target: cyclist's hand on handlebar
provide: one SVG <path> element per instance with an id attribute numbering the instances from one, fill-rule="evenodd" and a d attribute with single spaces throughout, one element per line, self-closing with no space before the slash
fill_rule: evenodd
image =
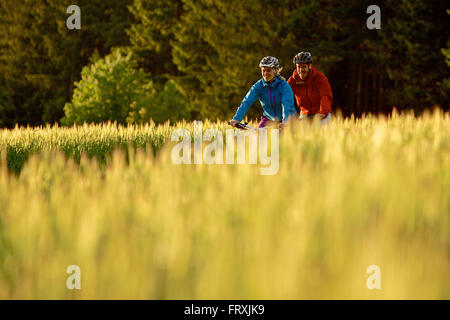
<path id="1" fill-rule="evenodd" d="M 229 120 L 229 125 L 234 126 L 232 127 L 237 127 L 237 126 L 239 123 L 239 121 L 235 120 L 231 120 L 230 122 Z"/>
<path id="2" fill-rule="evenodd" d="M 322 119 L 326 117 L 323 115 L 324 114 L 318 113 L 314 115 L 314 119 L 322 120 Z"/>

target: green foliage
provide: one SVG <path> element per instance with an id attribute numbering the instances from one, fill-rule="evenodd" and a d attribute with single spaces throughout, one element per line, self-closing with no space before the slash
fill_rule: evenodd
<path id="1" fill-rule="evenodd" d="M 123 50 L 117 49 L 103 59 L 97 60 L 94 64 L 84 67 L 82 71 L 82 77 L 80 81 L 76 83 L 76 88 L 74 92 L 72 102 L 66 104 L 64 108 L 65 112 L 65 117 L 61 122 L 66 125 L 79 124 L 85 122 L 91 123 L 96 123 L 108 121 L 116 121 L 121 124 L 126 124 L 128 116 L 132 108 L 144 108 L 150 104 L 154 91 L 152 84 L 147 74 L 137 68 L 137 64 L 132 58 L 132 54 Z"/>
<path id="2" fill-rule="evenodd" d="M 171 42 L 175 39 L 173 30 L 181 15 L 182 11 L 182 0 L 171 1 L 161 0 L 134 0 L 133 5 L 129 7 L 130 11 L 133 16 L 136 23 L 132 24 L 129 30 L 127 30 L 133 50 L 137 57 L 139 64 L 143 66 L 145 71 L 150 72 L 153 76 L 170 75 L 177 74 L 178 70 L 173 62 Z"/>
<path id="3" fill-rule="evenodd" d="M 76 84 L 72 102 L 66 104 L 64 108 L 66 115 L 62 121 L 63 125 L 71 125 L 75 123 L 97 123 L 109 121 L 115 121 L 120 124 L 133 123 L 141 123 L 151 121 L 158 123 L 162 123 L 168 120 L 177 121 L 183 119 L 189 119 L 190 115 L 182 91 L 173 80 L 169 80 L 163 85 L 155 85 L 148 74 L 137 68 L 137 64 L 130 51 L 117 49 L 103 59 L 98 57 L 92 65 L 83 68 L 81 81 Z"/>
<path id="4" fill-rule="evenodd" d="M 409 0 L 396 1 L 392 0 L 384 3 L 382 15 L 385 14 L 385 21 L 379 33 L 378 54 L 377 60 L 379 67 L 385 70 L 393 85 L 386 89 L 389 103 L 397 106 L 401 109 L 411 105 L 418 110 L 437 104 L 449 108 L 448 93 L 442 86 L 442 81 L 449 76 L 449 69 L 442 58 L 441 50 L 447 43 L 449 37 L 448 16 L 442 6 L 442 1 L 436 0 L 425 1 Z"/>
<path id="5" fill-rule="evenodd" d="M 152 101 L 152 105 L 142 106 L 134 106 L 129 118 L 131 122 L 145 122 L 151 119 L 157 123 L 161 123 L 167 120 L 176 121 L 182 119 L 191 119 L 191 112 L 194 108 L 193 103 L 187 103 L 188 97 L 185 92 L 178 84 L 180 70 L 174 62 L 172 52 L 173 48 L 172 44 L 175 39 L 175 28 L 183 12 L 183 1 L 179 0 L 174 1 L 156 0 L 135 0 L 130 10 L 136 22 L 127 32 L 129 36 L 133 51 L 140 66 L 151 75 L 157 93 Z"/>
<path id="6" fill-rule="evenodd" d="M 450 101 L 450 74 L 448 77 L 442 80 L 442 85 L 441 83 L 442 89 L 442 93 L 443 97 L 446 101 Z M 447 44 L 447 49 L 442 49 L 442 53 L 444 54 L 448 68 L 450 68 L 450 40 Z"/>
<path id="7" fill-rule="evenodd" d="M 128 41 L 124 30 L 131 24 L 131 16 L 127 8 L 132 0 L 107 1 L 97 0 L 79 0 L 70 2 L 59 0 L 35 0 L 14 2 L 7 0 L 0 0 L 0 83 L 8 88 L 8 119 L 2 123 L 13 127 L 15 123 L 35 125 L 56 122 L 64 115 L 63 110 L 64 103 L 68 101 L 72 93 L 74 81 L 79 80 L 81 68 L 86 65 L 91 54 L 97 50 L 101 55 L 105 55 L 111 47 L 127 45 Z M 81 30 L 67 30 L 66 21 L 69 16 L 65 11 L 70 4 L 77 4 L 81 10 Z"/>
<path id="8" fill-rule="evenodd" d="M 0 127 L 5 127 L 9 125 L 10 125 L 10 123 L 12 103 L 10 96 L 7 91 L 5 87 L 0 87 Z"/>
<path id="9" fill-rule="evenodd" d="M 127 119 L 130 124 L 135 122 L 140 123 L 152 121 L 156 123 L 162 123 L 168 120 L 174 122 L 182 120 L 189 120 L 190 116 L 184 96 L 181 89 L 178 86 L 173 80 L 169 80 L 163 85 L 162 89 L 155 92 L 150 102 L 144 105 L 133 103 L 131 107 L 132 111 Z"/>
<path id="10" fill-rule="evenodd" d="M 446 99 L 446 101 L 450 101 L 450 74 L 447 78 L 443 79 L 442 84 L 444 99 Z M 445 62 L 446 62 L 448 68 L 450 68 L 450 40 L 447 41 L 447 46 L 446 48 L 442 48 L 441 51 L 445 58 Z M 450 15 L 450 9 L 447 9 L 447 14 Z"/>

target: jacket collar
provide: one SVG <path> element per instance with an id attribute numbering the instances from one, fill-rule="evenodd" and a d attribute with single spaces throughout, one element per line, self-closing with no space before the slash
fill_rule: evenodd
<path id="1" fill-rule="evenodd" d="M 281 80 L 280 80 L 278 75 L 277 75 L 274 80 L 273 82 L 269 83 L 267 83 L 264 79 L 264 78 L 261 79 L 262 81 L 263 86 L 268 86 L 272 87 L 278 84 Z"/>

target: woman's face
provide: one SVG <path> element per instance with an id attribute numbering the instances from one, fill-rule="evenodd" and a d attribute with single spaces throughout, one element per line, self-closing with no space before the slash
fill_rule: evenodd
<path id="1" fill-rule="evenodd" d="M 265 67 L 261 67 L 261 72 L 262 76 L 266 82 L 270 82 L 274 79 L 277 74 L 277 73 L 275 68 Z"/>

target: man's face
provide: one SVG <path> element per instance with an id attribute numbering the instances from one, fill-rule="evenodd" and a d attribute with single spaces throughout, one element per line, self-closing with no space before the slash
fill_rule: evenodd
<path id="1" fill-rule="evenodd" d="M 276 75 L 276 71 L 275 68 L 265 67 L 261 67 L 261 72 L 262 76 L 266 82 L 269 82 L 273 80 Z"/>
<path id="2" fill-rule="evenodd" d="M 306 79 L 308 77 L 310 70 L 310 64 L 306 64 L 300 63 L 301 64 L 297 64 L 297 71 L 301 78 L 302 79 Z"/>

